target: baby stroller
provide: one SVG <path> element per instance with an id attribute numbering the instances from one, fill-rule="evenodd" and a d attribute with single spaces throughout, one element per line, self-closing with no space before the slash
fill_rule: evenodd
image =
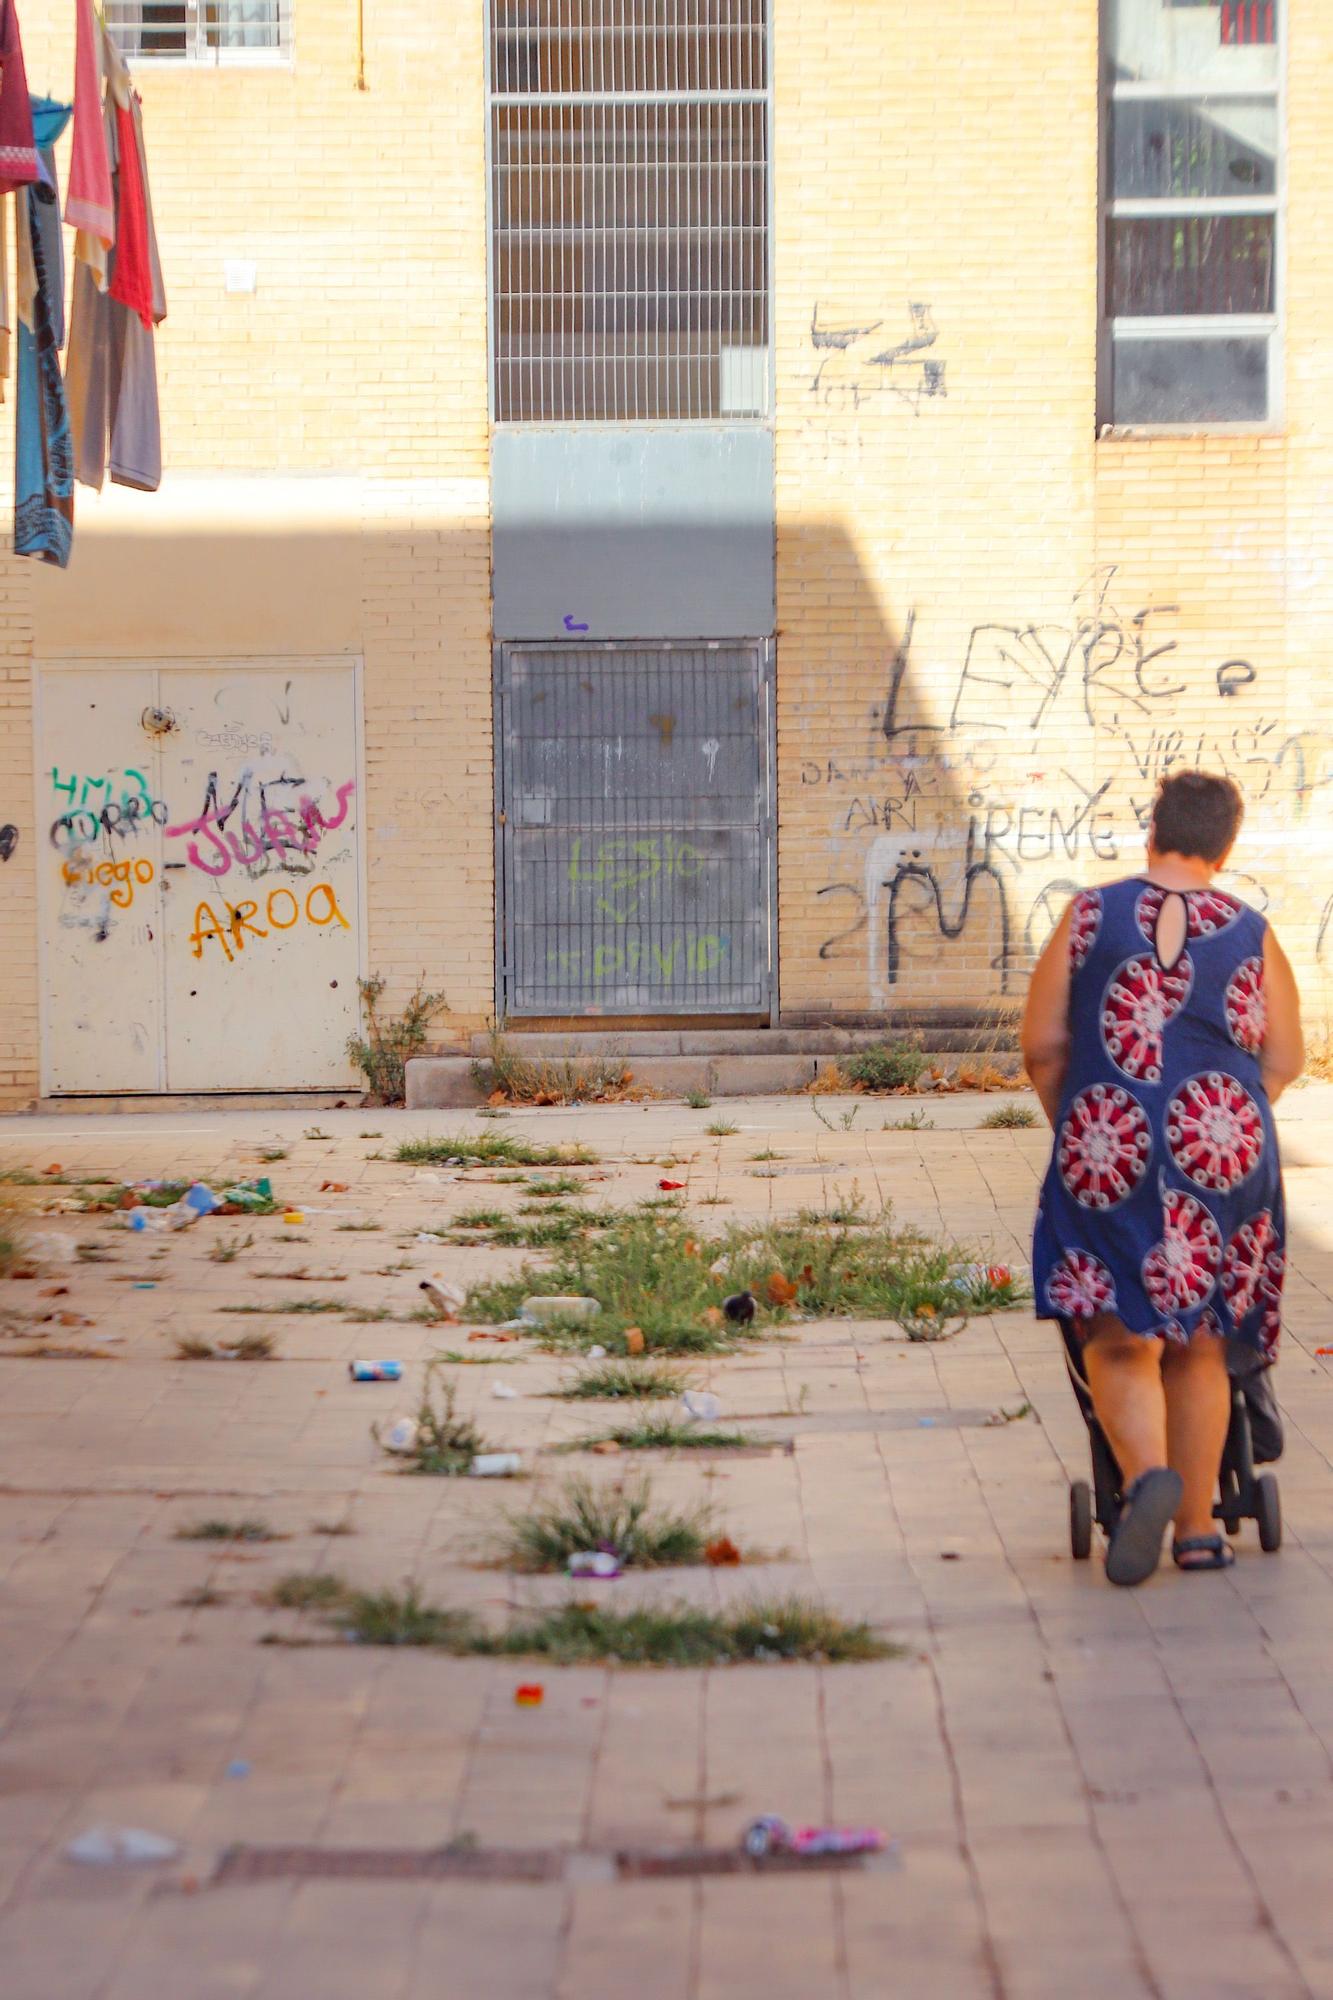
<path id="1" fill-rule="evenodd" d="M 1268 1369 L 1256 1367 L 1240 1374 L 1233 1367 L 1231 1417 L 1220 1468 L 1218 1500 L 1212 1510 L 1228 1535 L 1238 1535 L 1242 1521 L 1255 1520 L 1262 1550 L 1271 1554 L 1280 1548 L 1282 1536 L 1281 1502 L 1277 1479 L 1271 1472 L 1256 1473 L 1256 1464 L 1275 1462 L 1283 1451 L 1283 1431 Z M 1070 1485 L 1070 1543 L 1075 1560 L 1088 1560 L 1092 1550 L 1094 1521 L 1108 1538 L 1119 1518 L 1123 1499 L 1121 1471 L 1095 1414 L 1090 1390 L 1082 1368 L 1081 1345 L 1070 1321 L 1060 1321 L 1070 1382 L 1089 1433 L 1093 1481 L 1075 1480 Z"/>

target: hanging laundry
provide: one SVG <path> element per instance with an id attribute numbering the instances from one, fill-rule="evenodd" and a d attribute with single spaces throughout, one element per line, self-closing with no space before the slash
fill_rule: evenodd
<path id="1" fill-rule="evenodd" d="M 0 403 L 5 399 L 5 384 L 10 375 L 10 353 L 12 326 L 8 276 L 9 264 L 6 223 L 7 203 L 4 197 L 0 197 Z"/>
<path id="2" fill-rule="evenodd" d="M 26 79 L 17 12 L 14 0 L 0 0 L 0 197 L 36 182 L 40 176 L 31 105 Z"/>
<path id="3" fill-rule="evenodd" d="M 104 114 L 102 35 L 94 16 L 92 0 L 76 0 L 76 49 L 73 127 L 69 176 L 64 213 L 67 224 L 109 249 L 115 239 L 114 196 Z"/>
<path id="4" fill-rule="evenodd" d="M 96 267 L 76 252 L 67 381 L 74 447 L 74 471 L 79 482 L 100 490 L 109 467 L 112 482 L 151 491 L 161 482 L 160 424 L 153 326 L 166 316 L 166 300 L 153 218 L 140 103 L 127 67 L 111 35 L 104 28 L 102 38 L 117 238 L 109 260 L 109 281 L 102 291 Z"/>
<path id="5" fill-rule="evenodd" d="M 61 272 L 52 266 L 50 230 L 40 208 L 54 207 L 58 240 L 59 206 L 53 152 L 73 109 L 45 99 L 34 99 L 30 113 L 43 178 L 21 189 L 18 200 L 19 272 L 31 274 L 30 325 L 22 316 L 23 299 L 19 301 L 14 553 L 33 556 L 63 568 L 69 562 L 73 523 L 73 464 L 69 423 L 56 336 L 63 307 L 57 301 Z"/>

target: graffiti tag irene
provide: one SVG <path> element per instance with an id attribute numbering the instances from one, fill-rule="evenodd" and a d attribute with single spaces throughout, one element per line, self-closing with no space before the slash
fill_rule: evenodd
<path id="1" fill-rule="evenodd" d="M 203 809 L 197 817 L 165 828 L 167 839 L 186 839 L 189 863 L 214 879 L 226 876 L 237 866 L 253 879 L 275 869 L 297 874 L 311 873 L 322 834 L 343 826 L 356 785 L 351 780 L 336 788 L 336 805 L 326 813 L 307 789 L 306 778 L 284 776 L 261 781 L 248 771 L 241 774 L 225 806 L 220 801 L 216 771 L 209 773 Z"/>
<path id="2" fill-rule="evenodd" d="M 234 905 L 223 900 L 221 915 L 208 900 L 197 904 L 190 941 L 193 957 L 202 960 L 206 941 L 215 940 L 229 964 L 245 949 L 247 939 L 265 940 L 271 933 L 291 930 L 303 919 L 319 928 L 337 924 L 345 929 L 351 928 L 337 901 L 332 885 L 320 882 L 309 888 L 303 902 L 287 887 L 276 887 L 267 894 L 263 925 L 256 922 L 260 907 L 256 900 L 244 900 Z"/>

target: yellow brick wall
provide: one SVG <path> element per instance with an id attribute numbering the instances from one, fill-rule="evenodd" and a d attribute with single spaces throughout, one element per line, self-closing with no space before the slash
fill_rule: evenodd
<path id="1" fill-rule="evenodd" d="M 810 1015 L 1015 1001 L 1069 884 L 1131 871 L 1141 860 L 1140 821 L 1161 772 L 1182 761 L 1229 769 L 1246 790 L 1249 816 L 1233 886 L 1264 903 L 1295 954 L 1315 1020 L 1324 1010 L 1322 952 L 1333 763 L 1326 656 L 1333 620 L 1330 478 L 1333 165 L 1324 139 L 1333 109 L 1333 29 L 1317 0 L 1292 0 L 1286 421 L 1282 436 L 1095 439 L 1097 7 L 954 0 L 930 10 L 835 1 L 776 8 L 779 658 L 782 993 L 784 1012 Z M 915 402 L 890 391 L 870 357 L 910 337 L 909 303 L 927 305 L 948 394 Z M 896 661 L 899 695 L 884 732 Z"/>
<path id="2" fill-rule="evenodd" d="M 1068 885 L 1134 868 L 1154 779 L 1174 760 L 1226 764 L 1251 800 L 1237 886 L 1267 902 L 1322 1013 L 1321 930 L 1333 767 L 1326 696 L 1333 590 L 1332 154 L 1333 26 L 1318 0 L 1291 0 L 1285 425 L 1279 436 L 1096 440 L 1096 0 L 998 8 L 989 0 L 774 0 L 781 989 L 785 1014 L 813 1017 L 1014 1003 Z M 0 821 L 20 826 L 19 848 L 0 870 L 0 935 L 7 1023 L 0 1102 L 25 1101 L 37 1088 L 34 884 L 46 837 L 32 789 L 27 683 L 34 658 L 364 657 L 369 968 L 388 974 L 397 1001 L 420 973 L 449 994 L 454 1035 L 480 1025 L 491 1005 L 493 942 L 485 298 L 483 0 L 366 0 L 366 92 L 356 90 L 355 5 L 298 0 L 290 68 L 140 71 L 171 314 L 159 340 L 168 479 L 160 496 L 80 496 L 75 563 L 65 577 L 0 560 L 0 683 L 5 703 Z M 71 72 L 71 35 L 28 6 L 29 76 L 57 88 Z M 910 356 L 889 385 L 871 357 L 916 337 L 946 393 L 916 396 Z M 254 262 L 254 294 L 224 290 L 227 259 Z"/>

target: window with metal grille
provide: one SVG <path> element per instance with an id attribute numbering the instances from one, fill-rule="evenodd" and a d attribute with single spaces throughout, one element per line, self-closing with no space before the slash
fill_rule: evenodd
<path id="1" fill-rule="evenodd" d="M 1282 0 L 1105 0 L 1105 111 L 1103 304 L 1099 410 L 1104 426 L 1189 427 L 1272 423 L 1280 408 L 1281 244 L 1283 209 Z"/>
<path id="2" fill-rule="evenodd" d="M 105 17 L 118 45 L 131 61 L 158 60 L 211 64 L 282 59 L 290 54 L 291 0 L 106 0 Z"/>
<path id="3" fill-rule="evenodd" d="M 490 0 L 491 322 L 494 417 L 499 423 L 761 418 L 770 408 L 768 0 Z"/>

